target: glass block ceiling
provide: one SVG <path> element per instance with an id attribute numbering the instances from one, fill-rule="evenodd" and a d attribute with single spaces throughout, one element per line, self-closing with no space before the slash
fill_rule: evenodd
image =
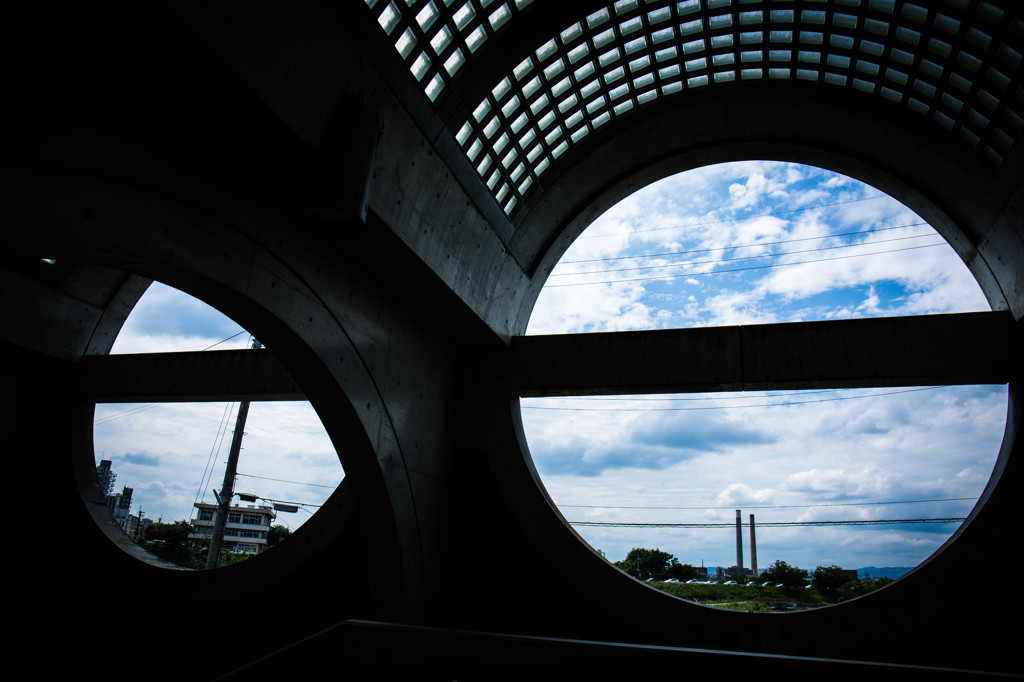
<path id="1" fill-rule="evenodd" d="M 512 216 L 536 181 L 562 154 L 608 123 L 653 102 L 709 87 L 746 81 L 801 81 L 878 96 L 932 121 L 967 144 L 996 168 L 1024 129 L 1024 88 L 1022 84 L 1024 21 L 986 0 L 672 0 L 617 0 L 590 12 L 535 46 L 517 45 L 523 59 L 478 102 L 469 102 L 471 114 L 454 132 L 459 145 L 507 216 Z M 364 0 L 430 100 L 436 103 L 455 87 L 462 66 L 521 15 L 536 16 L 550 0 Z"/>

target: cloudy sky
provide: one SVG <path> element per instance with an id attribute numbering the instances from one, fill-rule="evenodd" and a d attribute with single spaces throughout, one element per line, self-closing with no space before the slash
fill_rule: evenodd
<path id="1" fill-rule="evenodd" d="M 237 412 L 238 403 L 167 403 L 159 404 L 97 404 L 94 423 L 94 446 L 96 459 L 111 459 L 117 493 L 125 486 L 133 488 L 133 515 L 141 508 L 147 518 L 169 522 L 192 518 L 194 501 L 215 502 L 211 490 L 221 488 Z M 334 490 L 344 474 L 324 427 L 308 402 L 251 402 L 234 490 L 269 499 L 303 504 L 297 513 L 278 513 L 277 522 L 294 529 L 300 526 Z M 239 325 L 202 302 L 155 281 L 141 299 L 119 335 L 112 352 L 123 353 L 215 350 L 250 347 L 252 338 Z"/>
<path id="2" fill-rule="evenodd" d="M 550 495 L 569 521 L 651 523 L 734 523 L 736 508 L 759 523 L 965 517 L 989 478 L 1005 425 L 1006 386 L 968 386 L 657 396 L 629 396 L 522 400 L 524 423 L 531 452 Z M 714 166 L 670 177 L 620 202 L 592 225 L 565 254 L 539 299 L 527 333 L 542 334 L 746 324 L 988 310 L 988 305 L 965 266 L 943 240 L 915 214 L 877 190 L 838 174 L 796 164 L 746 162 Z M 955 524 L 905 524 L 870 526 L 758 527 L 757 562 L 762 569 L 778 559 L 812 570 L 815 566 L 915 566 L 936 550 L 955 529 Z M 736 558 L 734 527 L 665 529 L 577 526 L 578 533 L 612 560 L 621 560 L 632 547 L 658 547 L 693 565 L 731 566 Z M 748 530 L 744 529 L 744 561 L 749 568 Z"/>

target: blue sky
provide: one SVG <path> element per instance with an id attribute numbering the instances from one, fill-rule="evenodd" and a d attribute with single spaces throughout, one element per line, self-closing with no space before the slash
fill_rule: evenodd
<path id="1" fill-rule="evenodd" d="M 669 523 L 734 523 L 736 508 L 765 522 L 965 517 L 990 476 L 1005 424 L 1006 386 L 969 386 L 693 395 L 523 399 L 524 426 L 531 453 L 551 497 L 570 521 Z M 988 306 L 970 273 L 948 245 L 914 213 L 876 189 L 836 173 L 795 164 L 755 161 L 712 166 L 667 178 L 625 199 L 596 221 L 566 252 L 539 298 L 527 332 L 531 334 L 588 332 L 802 321 L 988 310 Z M 812 570 L 817 566 L 914 566 L 930 556 L 955 529 L 955 525 L 918 524 L 856 527 L 761 527 L 758 532 L 758 566 L 765 567 L 777 559 Z M 735 563 L 735 529 L 576 528 L 586 541 L 617 561 L 634 546 L 658 547 L 693 565 L 728 566 Z M 750 566 L 746 529 L 744 556 Z"/>

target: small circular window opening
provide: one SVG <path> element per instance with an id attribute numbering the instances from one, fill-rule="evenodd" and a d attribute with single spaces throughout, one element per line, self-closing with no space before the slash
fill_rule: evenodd
<path id="1" fill-rule="evenodd" d="M 583 539 L 625 573 L 681 598 L 746 611 L 806 609 L 856 598 L 905 575 L 938 550 L 971 511 L 990 478 L 1006 422 L 1006 385 L 881 385 L 875 387 L 532 398 L 521 399 L 524 427 L 532 458 L 552 500 Z M 949 245 L 923 219 L 881 191 L 835 172 L 793 163 L 754 161 L 711 166 L 669 177 L 626 198 L 595 221 L 564 254 L 539 296 L 527 331 L 530 335 L 777 324 L 859 318 L 900 317 L 990 310 L 976 281 Z"/>
<path id="2" fill-rule="evenodd" d="M 170 567 L 203 570 L 245 561 L 274 550 L 317 511 L 345 476 L 332 443 L 310 403 L 292 391 L 287 400 L 262 400 L 252 395 L 233 396 L 233 400 L 204 400 L 202 396 L 170 397 L 161 402 L 96 403 L 93 436 L 97 473 L 111 515 L 128 537 L 153 558 L 153 562 Z M 136 305 L 114 343 L 111 354 L 149 354 L 157 367 L 189 366 L 188 354 L 228 352 L 245 362 L 239 353 L 270 353 L 261 342 L 219 311 L 176 289 L 154 281 Z"/>

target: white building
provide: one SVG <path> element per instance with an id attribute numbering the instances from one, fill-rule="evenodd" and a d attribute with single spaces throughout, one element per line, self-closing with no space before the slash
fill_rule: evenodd
<path id="1" fill-rule="evenodd" d="M 225 526 L 222 549 L 233 552 L 258 554 L 267 547 L 267 537 L 277 513 L 269 506 L 246 505 L 248 506 L 232 505 L 229 509 L 228 517 Z M 197 516 L 190 521 L 196 532 L 189 535 L 190 540 L 197 544 L 207 544 L 212 536 L 214 517 L 217 505 L 212 503 L 199 502 L 194 505 L 198 511 Z"/>
<path id="2" fill-rule="evenodd" d="M 130 509 L 132 504 L 133 488 L 124 486 L 121 493 L 106 496 L 106 503 L 115 521 L 125 533 L 130 533 Z"/>

